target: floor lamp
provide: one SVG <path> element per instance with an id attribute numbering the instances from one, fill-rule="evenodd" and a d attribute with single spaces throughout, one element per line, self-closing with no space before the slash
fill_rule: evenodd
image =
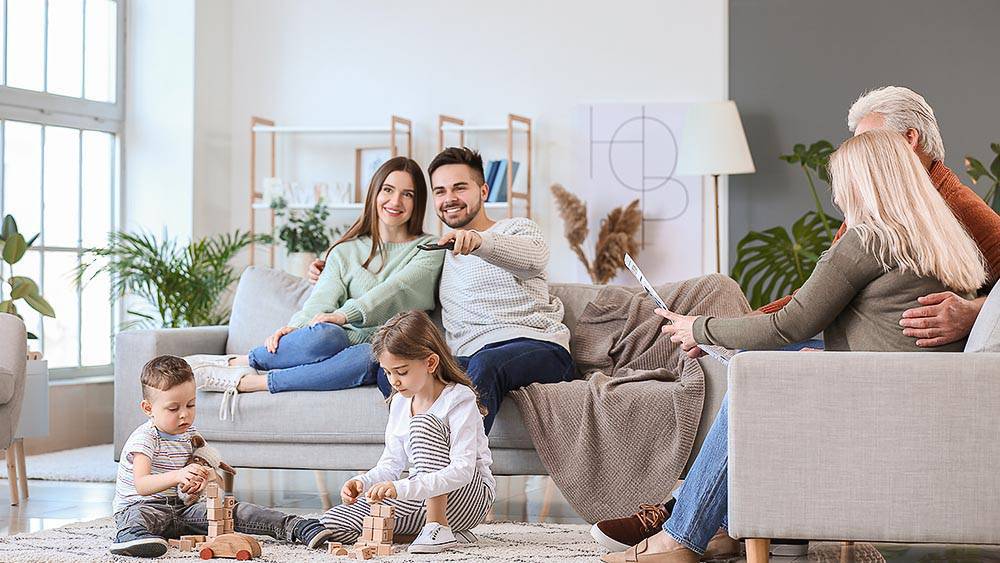
<path id="1" fill-rule="evenodd" d="M 713 179 L 715 210 L 715 226 L 716 272 L 721 274 L 720 229 L 718 183 L 719 176 L 723 174 L 733 174 L 754 173 L 755 169 L 736 105 L 733 101 L 725 101 L 694 104 L 687 113 L 684 124 L 678 157 L 677 175 L 711 175 Z"/>

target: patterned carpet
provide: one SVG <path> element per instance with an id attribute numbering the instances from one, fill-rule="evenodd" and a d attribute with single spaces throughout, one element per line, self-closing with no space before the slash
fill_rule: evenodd
<path id="1" fill-rule="evenodd" d="M 594 562 L 605 552 L 591 539 L 586 525 L 503 523 L 487 523 L 474 530 L 480 542 L 437 555 L 410 556 L 402 548 L 399 554 L 379 559 L 387 561 L 442 561 L 453 562 L 490 561 L 523 563 L 541 561 L 549 563 Z M 136 559 L 111 556 L 108 551 L 114 531 L 112 518 L 103 518 L 32 534 L 22 534 L 0 538 L 0 562 L 39 563 L 140 561 Z M 327 563 L 339 560 L 323 551 L 314 551 L 301 546 L 280 543 L 270 538 L 262 538 L 262 556 L 257 560 L 266 562 Z M 196 553 L 172 549 L 163 557 L 154 561 L 171 563 L 200 561 Z"/>

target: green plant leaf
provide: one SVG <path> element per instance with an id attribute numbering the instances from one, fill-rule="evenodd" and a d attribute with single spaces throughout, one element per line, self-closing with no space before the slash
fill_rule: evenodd
<path id="1" fill-rule="evenodd" d="M 32 295 L 28 295 L 23 298 L 32 308 L 44 316 L 55 318 L 55 311 L 45 299 L 39 295 L 34 294 Z"/>
<path id="2" fill-rule="evenodd" d="M 29 278 L 22 276 L 13 276 L 7 281 L 11 287 L 11 299 L 20 299 L 30 295 L 39 295 L 39 289 L 36 283 Z"/>
<path id="3" fill-rule="evenodd" d="M 0 233 L 2 233 L 2 239 L 5 240 L 17 233 L 18 231 L 16 222 L 12 215 L 8 214 L 4 217 L 2 229 Z"/>
<path id="4" fill-rule="evenodd" d="M 17 314 L 17 310 L 12 300 L 5 300 L 0 303 L 0 313 Z"/>
<path id="5" fill-rule="evenodd" d="M 18 262 L 23 256 L 27 248 L 27 244 L 22 235 L 16 232 L 7 238 L 3 250 L 3 260 L 12 265 Z"/>
<path id="6" fill-rule="evenodd" d="M 29 331 L 26 331 L 26 339 L 29 340 L 39 340 L 38 336 L 33 333 Z"/>
<path id="7" fill-rule="evenodd" d="M 1000 181 L 1000 155 L 992 161 L 990 168 L 991 173 L 992 171 L 992 179 L 995 181 Z"/>
<path id="8" fill-rule="evenodd" d="M 988 174 L 985 168 L 979 160 L 971 156 L 966 156 L 964 162 L 967 174 L 972 180 L 974 184 L 984 175 Z"/>
<path id="9" fill-rule="evenodd" d="M 26 244 L 28 248 L 32 247 L 34 243 L 38 238 L 40 235 L 40 233 L 36 233 L 35 235 L 28 240 L 27 240 Z"/>
<path id="10" fill-rule="evenodd" d="M 1000 143 L 991 143 L 990 146 L 994 153 L 995 153 L 1000 156 Z"/>

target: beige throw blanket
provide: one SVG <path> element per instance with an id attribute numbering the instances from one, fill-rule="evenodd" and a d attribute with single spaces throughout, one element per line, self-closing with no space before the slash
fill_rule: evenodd
<path id="1" fill-rule="evenodd" d="M 655 305 L 640 288 L 605 287 L 581 314 L 570 345 L 580 372 L 589 375 L 588 379 L 552 384 L 534 384 L 512 392 L 542 462 L 573 508 L 588 521 L 625 516 L 635 511 L 640 503 L 657 502 L 667 498 L 686 464 L 696 436 L 704 398 L 704 374 L 698 361 L 691 360 L 660 331 L 663 319 L 653 313 Z M 725 276 L 713 275 L 657 287 L 657 291 L 671 310 L 684 314 L 730 317 L 746 315 L 750 309 L 737 284 Z"/>

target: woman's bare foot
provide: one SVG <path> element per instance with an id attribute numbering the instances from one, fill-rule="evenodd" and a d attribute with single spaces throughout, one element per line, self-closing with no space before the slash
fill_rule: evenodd
<path id="1" fill-rule="evenodd" d="M 267 378 L 267 374 L 248 374 L 241 378 L 237 386 L 237 390 L 241 393 L 263 391 L 268 391 Z"/>
<path id="2" fill-rule="evenodd" d="M 247 355 L 238 355 L 240 356 L 235 356 L 229 359 L 228 364 L 229 366 L 234 367 L 240 366 L 241 367 L 249 367 L 249 359 Z"/>

